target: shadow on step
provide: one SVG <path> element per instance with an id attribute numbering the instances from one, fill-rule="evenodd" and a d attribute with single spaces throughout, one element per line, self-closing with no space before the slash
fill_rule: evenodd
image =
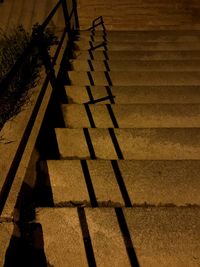
<path id="1" fill-rule="evenodd" d="M 21 187 L 15 207 L 15 211 L 14 218 L 18 222 L 14 223 L 14 227 L 11 239 L 6 254 L 4 262 L 4 267 L 12 267 L 16 266 L 25 267 L 52 267 L 48 263 L 44 251 L 44 246 L 42 226 L 39 223 L 35 222 L 36 216 L 35 210 L 34 187 L 30 183 L 30 179 L 27 178 L 31 173 L 29 172 Z"/>
<path id="2" fill-rule="evenodd" d="M 12 267 L 16 266 L 25 267 L 54 267 L 48 263 L 45 254 L 44 250 L 44 246 L 43 233 L 41 224 L 37 223 L 19 223 L 14 226 L 13 236 L 12 234 L 9 246 L 7 250 L 4 265 L 4 267 Z"/>
<path id="3" fill-rule="evenodd" d="M 48 172 L 48 169 L 46 161 L 41 161 L 37 163 L 37 179 L 35 189 L 35 195 L 34 193 L 35 199 L 35 203 L 36 207 L 54 207 L 54 204 L 52 191 L 51 184 Z"/>

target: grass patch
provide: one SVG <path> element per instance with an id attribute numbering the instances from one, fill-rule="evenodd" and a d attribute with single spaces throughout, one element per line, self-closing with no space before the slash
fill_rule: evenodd
<path id="1" fill-rule="evenodd" d="M 21 57 L 24 52 L 30 43 L 32 38 L 30 34 L 24 30 L 23 26 L 18 26 L 12 29 L 8 34 L 0 30 L 0 131 L 6 121 L 10 119 L 14 116 L 21 110 L 23 105 L 28 102 L 28 90 L 33 87 L 39 82 L 40 78 L 40 70 L 42 66 L 42 60 L 37 47 L 33 48 L 30 54 L 25 57 L 16 72 L 12 79 L 10 75 L 12 69 L 15 64 Z M 57 43 L 57 38 L 51 30 L 47 29 L 44 33 L 44 41 L 48 49 L 49 49 L 51 45 Z M 37 29 L 38 23 L 32 28 Z M 9 83 L 7 82 L 9 79 Z"/>

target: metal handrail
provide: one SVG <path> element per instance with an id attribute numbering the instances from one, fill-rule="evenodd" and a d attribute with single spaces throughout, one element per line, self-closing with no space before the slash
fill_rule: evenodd
<path id="1" fill-rule="evenodd" d="M 11 70 L 1 85 L 11 84 L 10 82 L 21 66 L 28 55 L 32 53 L 35 46 L 38 47 L 40 53 L 45 66 L 47 76 L 42 87 L 36 104 L 34 107 L 33 111 L 22 138 L 17 149 L 14 159 L 7 175 L 3 186 L 0 190 L 0 216 L 2 212 L 8 195 L 11 188 L 22 157 L 26 146 L 27 141 L 32 130 L 46 90 L 49 80 L 54 91 L 56 88 L 56 78 L 54 70 L 54 66 L 60 50 L 64 40 L 64 36 L 65 36 L 67 32 L 69 36 L 68 41 L 70 43 L 72 31 L 79 27 L 76 6 L 76 0 L 72 0 L 73 2 L 73 7 L 70 16 L 67 9 L 67 0 L 59 0 L 53 9 L 49 14 L 43 24 L 39 26 L 37 30 L 32 33 L 32 39 L 27 47 L 24 52 L 16 62 Z M 65 20 L 65 25 L 63 33 L 56 52 L 52 61 L 48 52 L 47 47 L 43 39 L 44 31 L 52 18 L 53 18 L 62 3 L 62 7 Z M 75 25 L 70 24 L 74 13 Z"/>
<path id="2" fill-rule="evenodd" d="M 2 88 L 1 93 L 3 93 L 5 87 L 6 89 L 8 85 L 9 85 L 15 75 L 24 62 L 27 57 L 32 53 L 36 46 L 37 47 L 41 54 L 46 70 L 47 73 L 52 72 L 53 72 L 53 67 L 55 64 L 55 59 L 51 62 L 50 56 L 48 54 L 47 48 L 43 42 L 44 38 L 44 32 L 47 27 L 49 23 L 57 12 L 60 6 L 62 5 L 63 14 L 65 19 L 65 28 L 63 34 L 66 33 L 70 34 L 71 31 L 79 26 L 77 14 L 77 10 L 74 10 L 77 8 L 76 1 L 77 0 L 72 0 L 73 2 L 73 7 L 70 14 L 68 13 L 67 2 L 66 0 L 59 0 L 58 2 L 41 25 L 38 25 L 37 29 L 32 31 L 32 37 L 30 42 L 22 54 L 17 60 L 5 78 L 3 78 L 0 84 Z M 71 26 L 71 20 L 74 14 L 75 18 L 75 25 Z M 58 47 L 59 47 L 63 44 L 59 42 Z M 62 37 L 60 42 L 64 41 Z"/>

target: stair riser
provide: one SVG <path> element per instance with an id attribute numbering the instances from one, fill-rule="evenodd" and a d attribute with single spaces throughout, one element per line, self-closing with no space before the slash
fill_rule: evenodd
<path id="1" fill-rule="evenodd" d="M 74 51 L 73 58 L 80 60 L 86 60 L 92 59 L 92 57 L 96 60 L 108 60 L 106 59 L 115 60 L 130 60 L 128 61 L 137 60 L 156 60 L 154 61 L 163 60 L 200 60 L 200 51 L 180 51 L 176 50 L 178 51 L 106 51 L 106 55 L 103 51 L 95 51 L 90 54 L 89 52 L 85 51 Z"/>
<path id="2" fill-rule="evenodd" d="M 116 138 L 119 145 L 120 152 L 115 146 L 111 137 L 111 133 L 106 129 L 89 129 L 87 137 L 82 129 L 56 129 L 56 135 L 61 158 L 64 159 L 93 159 L 94 156 L 90 146 L 88 137 L 90 137 L 95 156 L 98 159 L 111 159 L 115 160 L 123 156 L 124 159 L 131 160 L 200 160 L 200 129 L 190 128 L 186 128 L 184 129 L 114 129 L 112 133 Z"/>
<path id="3" fill-rule="evenodd" d="M 178 42 L 174 43 L 166 42 L 161 43 L 159 42 L 151 43 L 153 42 L 133 43 L 135 42 L 129 43 L 121 43 L 118 42 L 114 43 L 108 43 L 106 44 L 106 48 L 107 50 L 112 51 L 162 51 L 166 50 L 171 51 L 189 51 L 187 50 L 195 51 L 199 51 L 200 49 L 200 42 L 194 43 L 196 42 L 192 42 L 182 43 Z M 93 43 L 92 46 L 88 43 L 76 42 L 74 43 L 75 47 L 75 50 L 87 50 L 93 48 L 91 47 L 96 47 L 102 44 L 102 43 L 101 42 Z M 95 49 L 97 51 L 101 51 L 105 50 L 105 47 L 102 45 L 102 46 Z"/>
<path id="4" fill-rule="evenodd" d="M 117 42 L 123 43 L 138 42 L 189 42 L 187 43 L 196 42 L 200 42 L 200 36 L 193 34 L 195 35 L 179 35 L 181 36 L 174 35 L 170 36 L 166 35 L 154 35 L 154 33 L 150 34 L 130 34 L 122 33 L 118 32 L 120 33 L 103 35 L 103 33 L 101 34 L 89 35 L 77 35 L 76 38 L 78 42 L 79 40 L 82 44 L 89 41 L 102 42 L 106 40 L 108 43 Z"/>
<path id="5" fill-rule="evenodd" d="M 112 83 L 112 85 L 121 86 L 129 86 L 131 85 L 142 86 L 146 85 L 151 86 L 185 86 L 187 85 L 200 86 L 200 72 L 138 72 L 140 71 L 132 72 L 118 72 L 109 72 L 109 79 Z M 108 78 L 104 72 L 91 72 L 90 75 L 92 77 L 88 77 L 88 73 L 84 72 L 76 72 L 70 71 L 68 73 L 70 80 L 71 85 L 93 85 L 90 83 L 94 83 L 94 85 L 108 86 L 109 84 Z"/>
<path id="6" fill-rule="evenodd" d="M 124 128 L 171 128 L 200 127 L 200 109 L 199 105 L 163 105 L 165 104 L 159 105 L 154 104 L 152 105 L 119 105 L 115 104 L 113 105 L 97 105 L 89 105 L 89 110 L 94 123 L 96 128 L 111 128 L 115 127 Z M 90 122 L 87 109 L 82 105 L 69 104 L 67 105 L 62 105 L 62 110 L 65 123 L 66 127 L 71 128 L 90 128 L 93 126 Z"/>
<path id="7" fill-rule="evenodd" d="M 98 161 L 87 160 L 84 165 L 78 160 L 62 160 L 58 161 L 47 161 L 49 179 L 52 186 L 52 193 L 55 206 L 60 207 L 73 207 L 77 205 L 81 205 L 92 206 L 92 201 L 89 196 L 90 187 L 87 187 L 84 167 L 86 165 L 88 169 L 99 207 L 123 207 L 126 201 L 121 194 L 122 185 L 118 182 L 118 178 L 116 174 L 116 168 L 119 168 L 124 183 L 132 204 L 135 205 L 142 205 L 146 203 L 149 205 L 164 205 L 169 204 L 179 206 L 187 206 L 188 203 L 200 205 L 200 196 L 197 189 L 200 188 L 200 161 L 141 161 L 127 160 L 112 162 L 108 160 L 96 160 Z M 76 184 L 79 184 L 79 190 L 76 190 Z M 181 191 L 181 195 L 176 193 Z"/>
<path id="8" fill-rule="evenodd" d="M 121 87 L 113 86 L 115 87 L 110 87 L 112 95 L 114 96 L 114 100 L 116 104 L 157 104 L 161 103 L 166 104 L 174 104 L 178 103 L 181 104 L 185 104 L 200 103 L 200 87 L 182 86 L 175 87 L 155 86 L 129 86 Z M 66 93 L 69 103 L 72 104 L 74 103 L 81 104 L 90 102 L 91 100 L 87 92 L 86 87 L 82 86 L 66 86 Z M 94 100 L 100 100 L 96 102 L 95 101 L 95 105 L 105 104 L 109 104 L 111 103 L 109 99 L 105 100 L 108 95 L 107 89 L 103 86 L 90 86 L 91 93 Z"/>
<path id="9" fill-rule="evenodd" d="M 70 69 L 76 71 L 104 71 L 108 70 L 115 71 L 174 71 L 200 71 L 200 61 L 196 60 L 194 61 L 160 61 L 136 61 L 114 60 L 103 61 L 95 60 L 88 61 L 78 60 L 72 60 Z"/>

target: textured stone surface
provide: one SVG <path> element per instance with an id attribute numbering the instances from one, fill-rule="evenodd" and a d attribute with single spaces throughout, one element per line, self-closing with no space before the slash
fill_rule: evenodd
<path id="1" fill-rule="evenodd" d="M 122 104 L 145 104 L 149 103 L 153 104 L 157 103 L 157 104 L 161 103 L 165 104 L 176 103 L 180 103 L 184 104 L 189 103 L 200 103 L 200 86 L 114 86 L 110 87 L 113 95 L 115 103 Z M 86 90 L 85 86 L 67 86 L 66 91 L 68 98 L 69 103 L 77 103 L 81 104 L 89 101 L 89 97 Z M 108 95 L 104 86 L 90 86 L 94 99 L 100 99 Z M 98 104 L 103 104 L 110 103 L 109 99 L 95 103 Z"/>
<path id="2" fill-rule="evenodd" d="M 199 208 L 146 208 L 124 209 L 124 213 L 132 240 L 140 266 L 145 267 L 159 267 L 161 266 L 166 267 L 170 266 L 177 267 L 199 266 L 200 260 L 200 245 L 199 241 L 200 237 L 200 209 Z"/>
<path id="3" fill-rule="evenodd" d="M 136 104 L 124 104 L 115 104 L 110 106 L 120 128 L 167 128 L 200 127 L 200 109 L 199 104 L 194 105 L 184 104 L 186 105 L 180 104 Z M 87 113 L 83 105 L 68 104 L 62 106 L 63 115 L 65 122 L 66 127 L 75 128 L 82 128 L 86 127 L 90 128 L 91 126 L 89 122 Z M 90 110 L 96 127 L 99 128 L 110 128 L 114 127 L 111 117 L 106 106 L 104 105 L 89 105 Z"/>
<path id="4" fill-rule="evenodd" d="M 120 206 L 124 206 L 124 202 L 116 179 L 115 174 L 112 168 L 111 163 L 110 161 L 104 160 L 98 160 L 94 161 L 90 160 L 91 161 L 87 161 L 90 174 L 95 193 L 99 206 L 113 206 L 115 207 Z"/>
<path id="5" fill-rule="evenodd" d="M 121 267 L 121 266 L 125 267 L 131 266 L 127 255 L 126 250 L 124 243 L 117 220 L 114 209 L 107 208 L 107 209 L 103 208 L 93 209 L 86 208 L 86 215 L 92 243 L 97 266 L 103 266 L 108 267 L 112 266 Z"/>
<path id="6" fill-rule="evenodd" d="M 10 242 L 12 235 L 15 235 L 16 233 L 16 237 L 19 237 L 19 231 L 18 233 L 16 232 L 15 234 L 13 233 L 14 227 L 13 223 L 3 222 L 4 223 L 0 223 L 0 267 L 3 267 L 5 263 L 5 261 L 6 253 L 9 247 Z"/>
<path id="7" fill-rule="evenodd" d="M 108 58 L 114 60 L 122 59 L 125 60 L 195 60 L 200 59 L 200 51 L 170 51 L 156 51 L 156 49 L 153 51 L 108 51 L 107 54 Z M 91 59 L 91 57 L 88 51 L 75 51 L 74 53 L 74 57 L 80 60 L 87 59 Z M 92 53 L 95 60 L 99 60 L 106 59 L 105 54 L 101 51 L 95 51 Z"/>
<path id="8" fill-rule="evenodd" d="M 97 159 L 118 159 L 114 146 L 108 131 L 107 129 L 94 129 L 90 128 L 89 131 L 94 149 Z"/>
<path id="9" fill-rule="evenodd" d="M 110 71 L 109 75 L 113 85 L 127 86 L 134 85 L 155 85 L 153 86 L 168 85 L 180 86 L 189 85 L 200 85 L 200 72 L 197 71 L 193 72 L 162 72 L 150 71 L 146 72 L 138 71 L 120 72 L 120 76 L 118 71 Z M 71 81 L 71 85 L 90 85 L 90 82 L 88 78 L 87 73 L 83 71 L 81 72 L 69 71 L 68 73 Z M 93 81 L 94 81 L 94 85 L 99 85 L 103 86 L 109 85 L 104 72 L 98 71 L 91 73 Z"/>
<path id="10" fill-rule="evenodd" d="M 68 128 L 77 128 L 90 127 L 90 122 L 86 111 L 84 105 L 80 105 L 66 104 L 67 105 L 62 105 L 62 112 L 65 123 L 65 126 Z"/>
<path id="11" fill-rule="evenodd" d="M 174 61 L 176 60 L 170 61 L 171 60 L 149 61 L 144 61 L 146 60 L 141 61 L 137 60 L 133 61 L 127 60 L 123 60 L 117 59 L 119 60 L 108 60 L 107 62 L 107 66 L 108 64 L 110 70 L 115 71 L 173 71 L 195 71 L 200 70 L 200 61 L 198 60 L 194 60 L 192 61 L 188 60 Z M 80 60 L 74 60 L 71 62 L 72 68 L 73 70 L 80 71 L 90 71 L 90 67 L 88 61 Z M 107 70 L 105 64 L 105 62 L 100 60 L 92 60 L 91 63 L 94 69 L 94 71 L 105 71 Z"/>
<path id="12" fill-rule="evenodd" d="M 169 160 L 200 159 L 200 129 L 191 128 L 179 129 L 159 128 L 161 129 L 115 129 L 115 133 L 121 149 L 125 159 L 150 160 Z"/>
<path id="13" fill-rule="evenodd" d="M 88 266 L 84 245 L 77 211 L 76 209 L 68 208 L 41 208 L 37 210 L 37 222 L 41 224 L 42 228 L 42 232 L 44 245 L 44 250 L 47 260 L 49 264 L 55 267 L 66 266 Z"/>
<path id="14" fill-rule="evenodd" d="M 144 42 L 139 41 L 137 42 L 120 42 L 120 40 L 117 42 L 107 43 L 106 47 L 110 51 L 162 51 L 187 51 L 189 50 L 194 51 L 198 51 L 199 49 L 199 42 Z M 90 49 L 90 46 L 89 42 L 85 41 L 79 42 L 81 41 L 76 41 L 75 44 L 75 49 L 78 50 L 86 50 Z M 101 46 L 95 49 L 97 51 L 103 50 L 106 48 L 105 47 L 101 45 L 103 43 L 100 41 L 96 42 L 93 42 L 93 47 Z"/>
<path id="15" fill-rule="evenodd" d="M 79 3 L 78 7 L 80 18 L 80 23 L 81 29 L 86 29 L 91 25 L 91 21 L 97 17 L 103 16 L 107 29 L 112 30 L 137 30 L 170 29 L 199 29 L 200 20 L 198 15 L 200 7 L 198 1 L 183 1 L 173 0 L 167 1 L 167 0 L 160 2 L 156 0 L 150 2 L 146 0 L 138 1 L 132 1 L 128 0 L 124 1 L 116 0 L 104 1 L 90 0 L 86 2 L 82 0 Z"/>
<path id="16" fill-rule="evenodd" d="M 200 31 L 196 30 L 164 30 L 142 31 L 136 31 L 132 30 L 128 31 L 124 31 L 116 30 L 117 31 L 111 30 L 113 31 L 107 31 L 106 40 L 108 43 L 117 41 L 124 42 L 139 42 L 137 41 L 153 42 L 157 41 L 162 42 L 195 42 L 200 41 Z M 89 31 L 85 31 L 81 30 L 79 35 L 77 35 L 77 39 L 81 41 L 87 41 L 91 40 L 91 34 Z M 96 31 L 94 36 L 92 37 L 96 41 L 104 41 L 103 35 L 103 31 Z"/>
<path id="17" fill-rule="evenodd" d="M 90 154 L 88 148 L 84 134 L 82 129 L 74 129 L 58 128 L 56 129 L 55 129 L 58 145 L 59 151 L 61 158 L 75 159 L 84 158 L 82 159 L 89 158 L 90 158 Z"/>
<path id="18" fill-rule="evenodd" d="M 152 161 L 129 161 L 118 161 L 119 167 L 130 198 L 133 205 L 142 205 L 146 203 L 146 205 L 174 205 L 179 206 L 196 205 L 200 205 L 200 161 L 171 161 L 173 160 L 165 161 L 158 161 L 160 160 Z"/>
<path id="19" fill-rule="evenodd" d="M 59 206 L 72 206 L 78 204 L 85 204 L 90 202 L 84 175 L 83 172 L 80 161 L 74 160 L 60 160 L 58 161 L 47 161 L 49 177 L 54 205 Z M 78 191 L 77 189 L 78 186 Z"/>

